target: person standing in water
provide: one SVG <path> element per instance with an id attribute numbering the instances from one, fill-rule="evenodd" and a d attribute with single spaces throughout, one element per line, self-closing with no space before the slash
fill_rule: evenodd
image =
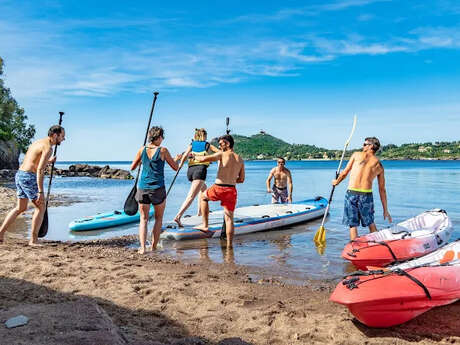
<path id="1" fill-rule="evenodd" d="M 164 165 L 165 160 L 173 170 L 177 171 L 179 167 L 176 161 L 180 158 L 179 154 L 174 160 L 171 156 L 167 148 L 160 146 L 164 138 L 164 131 L 162 127 L 153 126 L 148 133 L 149 145 L 141 147 L 137 153 L 131 165 L 131 170 L 135 169 L 142 163 L 142 171 L 136 195 L 136 200 L 138 201 L 140 214 L 139 235 L 140 247 L 137 252 L 144 254 L 146 250 L 145 246 L 147 233 L 147 227 L 149 216 L 150 204 L 154 206 L 154 211 L 155 222 L 152 231 L 152 243 L 149 249 L 156 250 L 161 231 L 163 216 L 166 204 L 166 193 L 164 179 Z"/>
<path id="2" fill-rule="evenodd" d="M 20 214 L 26 211 L 29 199 L 34 206 L 35 210 L 32 218 L 30 246 L 38 246 L 38 233 L 42 223 L 45 210 L 45 201 L 43 184 L 46 165 L 56 162 L 56 156 L 51 158 L 53 150 L 53 146 L 60 145 L 65 139 L 65 131 L 63 127 L 59 125 L 53 125 L 48 132 L 48 137 L 37 140 L 31 144 L 26 153 L 24 159 L 15 176 L 15 180 L 17 192 L 17 206 L 7 214 L 0 229 L 0 244 L 4 239 L 4 235 L 8 228 Z"/>
<path id="3" fill-rule="evenodd" d="M 291 173 L 285 166 L 285 159 L 280 156 L 277 160 L 277 167 L 273 168 L 270 172 L 268 177 L 266 181 L 267 193 L 272 194 L 272 203 L 292 203 L 292 198 L 293 186 Z M 274 183 L 271 189 L 270 183 L 273 176 Z"/>
<path id="4" fill-rule="evenodd" d="M 245 177 L 244 160 L 233 151 L 234 141 L 233 137 L 229 134 L 219 137 L 219 146 L 221 151 L 209 156 L 199 156 L 193 155 L 193 159 L 203 162 L 219 161 L 217 176 L 214 184 L 203 193 L 201 197 L 201 210 L 203 219 L 203 223 L 196 228 L 212 236 L 213 232 L 209 230 L 209 201 L 220 201 L 224 209 L 224 215 L 227 239 L 227 248 L 232 246 L 234 231 L 234 225 L 233 216 L 237 201 L 237 196 L 236 183 L 244 183 Z"/>
<path id="5" fill-rule="evenodd" d="M 383 209 L 383 215 L 391 224 L 392 220 L 387 207 L 387 198 L 385 184 L 384 170 L 383 166 L 375 154 L 380 149 L 380 143 L 378 139 L 374 137 L 367 137 L 364 142 L 362 152 L 355 152 L 351 157 L 346 167 L 332 183 L 335 186 L 345 179 L 350 172 L 350 177 L 347 191 L 345 197 L 344 207 L 343 224 L 349 226 L 350 232 L 350 240 L 354 240 L 358 235 L 357 228 L 360 224 L 364 227 L 368 226 L 370 232 L 378 231 L 374 222 L 374 204 L 372 190 L 372 186 L 373 180 L 377 177 L 379 189 L 379 193 Z"/>
<path id="6" fill-rule="evenodd" d="M 198 216 L 201 216 L 200 207 L 200 202 L 201 192 L 205 191 L 207 187 L 205 183 L 207 173 L 207 169 L 211 162 L 202 162 L 192 158 L 189 158 L 187 176 L 191 184 L 189 192 L 180 209 L 174 219 L 178 226 L 182 228 L 181 218 L 185 212 L 190 206 L 197 195 L 199 194 L 198 201 Z M 216 147 L 207 142 L 207 131 L 202 127 L 201 129 L 195 129 L 194 139 L 183 155 L 180 164 L 181 168 L 185 161 L 191 153 L 195 156 L 208 156 L 210 151 L 215 153 L 219 151 Z"/>

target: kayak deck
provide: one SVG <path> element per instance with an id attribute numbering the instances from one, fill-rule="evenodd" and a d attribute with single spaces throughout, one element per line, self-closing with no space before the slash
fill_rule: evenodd
<path id="1" fill-rule="evenodd" d="M 321 197 L 314 198 L 289 204 L 270 204 L 249 206 L 237 208 L 234 213 L 235 235 L 245 234 L 260 231 L 264 231 L 298 223 L 323 216 L 327 205 L 327 200 Z M 224 224 L 224 214 L 223 210 L 210 212 L 209 219 L 209 233 L 204 232 L 195 228 L 202 223 L 202 216 L 185 216 L 182 220 L 183 228 L 179 228 L 175 222 L 165 223 L 161 237 L 162 239 L 173 240 L 178 240 L 217 237 L 221 235 Z"/>

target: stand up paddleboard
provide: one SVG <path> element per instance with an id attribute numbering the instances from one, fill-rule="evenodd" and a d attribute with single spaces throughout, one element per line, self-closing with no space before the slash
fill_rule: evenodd
<path id="1" fill-rule="evenodd" d="M 237 208 L 234 213 L 235 235 L 247 234 L 252 232 L 265 231 L 290 225 L 303 222 L 324 216 L 327 204 L 327 200 L 322 197 L 317 197 L 313 199 L 309 199 L 288 204 L 273 204 L 257 205 Z M 175 222 L 168 223 L 162 228 L 161 239 L 172 240 L 199 239 L 201 238 L 220 237 L 221 233 L 225 234 L 223 218 L 224 214 L 222 210 L 209 213 L 209 233 L 204 232 L 194 228 L 202 223 L 202 217 L 196 216 L 184 216 L 182 220 L 183 228 L 179 228 Z"/>
<path id="2" fill-rule="evenodd" d="M 121 225 L 131 223 L 138 222 L 140 218 L 140 213 L 138 212 L 132 216 L 127 215 L 125 212 L 116 210 L 115 211 L 106 213 L 102 213 L 91 216 L 84 217 L 73 221 L 69 224 L 69 229 L 72 231 L 85 231 L 118 226 Z M 149 218 L 153 216 L 154 210 L 152 206 L 149 212 Z"/>

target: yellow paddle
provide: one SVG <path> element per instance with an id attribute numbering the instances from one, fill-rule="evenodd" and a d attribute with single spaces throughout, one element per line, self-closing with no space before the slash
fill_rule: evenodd
<path id="1" fill-rule="evenodd" d="M 328 214 L 333 195 L 335 188 L 333 185 L 330 195 L 326 209 L 322 221 L 321 225 L 317 231 L 314 237 L 314 241 L 317 248 L 318 253 L 322 255 L 326 246 L 326 230 L 324 226 L 325 220 Z M 351 133 L 346 142 L 344 147 L 340 161 L 338 167 L 336 171 L 336 179 L 338 178 L 346 150 L 353 135 L 356 126 L 357 118 L 355 114 L 354 116 L 353 124 L 352 128 Z"/>

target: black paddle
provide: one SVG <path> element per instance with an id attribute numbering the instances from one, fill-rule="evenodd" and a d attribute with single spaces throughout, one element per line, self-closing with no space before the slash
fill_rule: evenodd
<path id="1" fill-rule="evenodd" d="M 49 200 L 52 181 L 53 177 L 54 165 L 55 164 L 53 161 L 51 168 L 48 187 L 46 199 L 45 204 L 45 211 L 40 229 L 39 228 L 38 237 L 42 238 L 46 236 L 48 231 L 48 218 L 47 209 Z M 64 112 L 59 112 L 59 125 L 62 125 L 62 118 L 64 114 Z M 54 150 L 54 155 L 52 156 L 56 156 L 57 152 L 57 148 L 58 146 L 56 143 Z"/>
<path id="2" fill-rule="evenodd" d="M 227 135 L 230 134 L 230 129 L 228 127 L 230 122 L 230 118 L 228 117 L 226 117 L 226 133 Z"/>
<path id="3" fill-rule="evenodd" d="M 137 191 L 137 184 L 139 177 L 141 165 L 140 163 L 139 165 L 134 185 L 125 202 L 124 207 L 124 211 L 127 215 L 131 216 L 136 214 L 138 210 L 138 204 L 135 198 Z M 145 135 L 143 146 L 145 146 L 147 141 L 148 133 L 150 126 L 154 110 L 155 105 L 159 92 L 154 92 L 154 97 L 150 113 L 150 115 Z"/>

